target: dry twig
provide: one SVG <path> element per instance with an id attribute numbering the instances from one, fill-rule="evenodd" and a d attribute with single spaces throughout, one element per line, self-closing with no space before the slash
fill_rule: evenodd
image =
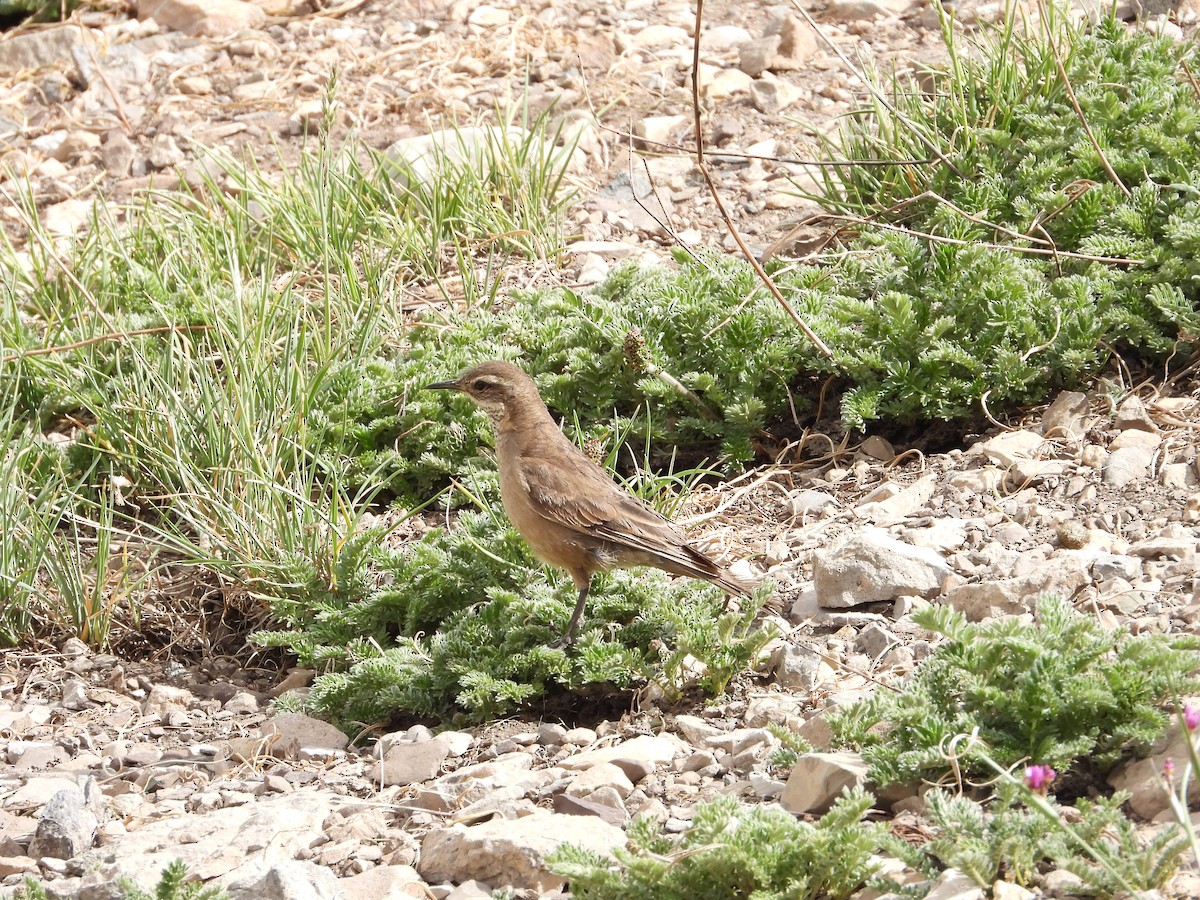
<path id="1" fill-rule="evenodd" d="M 745 257 L 776 300 L 823 356 L 832 359 L 832 351 L 791 305 L 745 243 L 727 209 L 705 161 L 699 82 L 700 53 L 704 0 L 697 0 L 693 49 L 692 92 L 696 164 L 713 198 L 718 211 L 728 231 Z"/>

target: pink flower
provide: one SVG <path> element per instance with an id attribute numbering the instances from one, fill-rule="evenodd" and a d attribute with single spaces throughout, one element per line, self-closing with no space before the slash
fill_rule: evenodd
<path id="1" fill-rule="evenodd" d="M 1198 709 L 1188 702 L 1184 707 L 1184 722 L 1188 730 L 1194 732 L 1200 724 L 1200 709 Z"/>
<path id="2" fill-rule="evenodd" d="M 1034 791 L 1038 793 L 1045 793 L 1051 782 L 1055 779 L 1057 774 L 1053 768 L 1048 765 L 1032 765 L 1025 768 L 1025 776 L 1027 785 Z"/>
<path id="3" fill-rule="evenodd" d="M 1169 781 L 1172 779 L 1175 768 L 1174 760 L 1169 757 L 1163 760 L 1162 768 L 1164 777 Z"/>

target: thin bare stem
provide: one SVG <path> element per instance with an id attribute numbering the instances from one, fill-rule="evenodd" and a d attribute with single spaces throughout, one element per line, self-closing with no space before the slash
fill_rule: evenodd
<path id="1" fill-rule="evenodd" d="M 1110 179 L 1126 197 L 1130 197 L 1131 193 L 1118 176 L 1111 166 L 1083 113 L 1071 84 L 1052 32 L 1050 23 L 1045 13 L 1044 4 L 1038 2 L 1042 10 L 1041 20 L 1045 28 L 1047 41 L 1053 55 L 1056 67 L 1069 99 L 1078 118 Z"/>
<path id="2" fill-rule="evenodd" d="M 185 326 L 162 326 L 122 332 L 114 332 L 66 344 L 28 350 L 0 357 L 0 364 L 11 363 L 28 357 L 48 355 L 72 350 L 103 342 L 121 340 L 136 336 L 180 332 L 210 331 L 216 326 L 210 325 L 187 325 Z"/>
<path id="3" fill-rule="evenodd" d="M 705 161 L 699 83 L 700 61 L 700 46 L 703 16 L 704 0 L 696 0 L 695 32 L 693 46 L 692 98 L 695 140 L 695 162 L 713 198 L 719 213 L 727 229 L 744 256 L 779 304 L 824 357 L 830 360 L 834 354 L 787 300 L 744 241 L 727 209 Z"/>
<path id="4" fill-rule="evenodd" d="M 840 48 L 822 32 L 808 12 L 799 4 L 798 0 L 788 0 L 791 4 L 806 21 L 821 41 L 825 43 L 847 68 L 861 80 L 877 102 L 886 108 L 890 114 L 907 127 L 933 155 L 955 175 L 960 178 L 964 177 L 954 164 L 945 156 L 931 139 L 910 119 L 901 113 L 872 82 L 861 69 L 854 65 Z"/>
<path id="5" fill-rule="evenodd" d="M 1146 261 L 1139 259 L 1119 258 L 1090 255 L 1037 247 L 1021 247 L 1009 244 L 1001 244 L 952 238 L 852 216 L 828 214 L 823 217 L 858 224 L 866 225 L 939 243 L 964 246 L 975 246 L 1020 253 L 1054 257 L 1070 258 L 1116 265 L 1142 265 Z"/>

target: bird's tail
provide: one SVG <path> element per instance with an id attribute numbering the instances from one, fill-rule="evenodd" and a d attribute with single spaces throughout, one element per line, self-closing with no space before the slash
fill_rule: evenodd
<path id="1" fill-rule="evenodd" d="M 682 571 L 678 573 L 702 579 L 720 588 L 728 594 L 741 597 L 749 597 L 756 585 L 737 578 L 727 569 L 721 566 L 709 557 L 689 545 L 685 545 L 685 549 L 696 564 L 691 571 Z"/>

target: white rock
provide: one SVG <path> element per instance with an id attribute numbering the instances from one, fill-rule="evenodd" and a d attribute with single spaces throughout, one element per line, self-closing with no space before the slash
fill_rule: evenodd
<path id="1" fill-rule="evenodd" d="M 968 470 L 951 476 L 949 480 L 950 485 L 960 490 L 978 493 L 989 493 L 998 489 L 1004 480 L 1004 471 L 994 467 L 984 467 L 984 468 Z"/>
<path id="2" fill-rule="evenodd" d="M 1021 886 L 1009 881 L 997 881 L 992 884 L 991 893 L 992 900 L 1033 900 L 1036 896 L 1033 892 Z"/>
<path id="3" fill-rule="evenodd" d="M 563 768 L 574 771 L 585 769 L 602 762 L 612 762 L 623 759 L 643 760 L 656 766 L 669 764 L 678 755 L 687 749 L 679 739 L 671 735 L 663 735 L 653 736 L 643 735 L 616 745 L 584 751 L 573 755 L 559 762 Z"/>
<path id="4" fill-rule="evenodd" d="M 884 496 L 877 500 L 870 499 L 877 493 L 873 492 L 854 510 L 859 517 L 880 525 L 893 523 L 902 520 L 927 503 L 932 496 L 937 484 L 938 476 L 929 473 L 910 485 L 898 489 L 890 496 Z"/>
<path id="5" fill-rule="evenodd" d="M 906 594 L 928 597 L 936 594 L 942 582 L 952 571 L 940 554 L 927 548 L 916 547 L 897 540 L 879 528 L 865 528 L 839 537 L 827 549 L 815 551 L 813 562 L 814 584 L 820 605 L 827 608 L 845 608 L 876 601 L 889 601 Z"/>
<path id="6" fill-rule="evenodd" d="M 422 842 L 418 870 L 427 882 L 480 880 L 494 886 L 547 892 L 562 888 L 565 879 L 548 871 L 543 860 L 562 843 L 581 846 L 603 856 L 611 856 L 613 849 L 625 846 L 625 836 L 622 830 L 595 817 L 542 813 L 511 820 L 498 819 L 473 826 L 454 825 L 429 832 Z"/>
<path id="7" fill-rule="evenodd" d="M 345 900 L 338 877 L 330 870 L 310 861 L 289 860 L 272 866 L 264 872 L 258 872 L 244 876 L 228 886 L 226 890 L 231 900 Z"/>
<path id="8" fill-rule="evenodd" d="M 700 746 L 706 739 L 722 733 L 720 729 L 713 725 L 707 720 L 699 716 L 684 714 L 675 717 L 675 724 L 677 729 L 689 743 Z"/>
<path id="9" fill-rule="evenodd" d="M 1125 447 L 1109 453 L 1103 465 L 1102 480 L 1105 484 L 1115 488 L 1120 488 L 1147 476 L 1154 459 L 1154 451 L 1140 447 Z"/>
<path id="10" fill-rule="evenodd" d="M 1045 442 L 1042 436 L 1033 431 L 1024 430 L 1004 433 L 976 445 L 992 462 L 1005 467 L 1011 466 L 1019 459 L 1032 459 Z"/>
<path id="11" fill-rule="evenodd" d="M 902 533 L 905 540 L 915 546 L 928 548 L 944 553 L 960 549 L 967 541 L 967 521 L 955 518 L 938 518 L 931 520 L 928 527 L 914 528 L 906 528 Z"/>
<path id="12" fill-rule="evenodd" d="M 638 30 L 627 36 L 629 47 L 633 49 L 643 49 L 659 51 L 682 47 L 691 43 L 690 34 L 683 28 L 669 25 L 655 24 Z"/>
<path id="13" fill-rule="evenodd" d="M 985 900 L 987 894 L 972 878 L 958 870 L 951 868 L 942 872 L 938 877 L 929 893 L 925 895 L 925 900 Z"/>
<path id="14" fill-rule="evenodd" d="M 47 233 L 54 236 L 72 237 L 82 231 L 92 217 L 93 204 L 90 199 L 73 198 L 64 200 L 49 207 L 41 213 L 41 225 Z"/>
<path id="15" fill-rule="evenodd" d="M 449 756 L 458 757 L 467 752 L 473 744 L 475 739 L 470 733 L 457 731 L 446 731 L 433 736 L 431 740 L 446 747 Z"/>
<path id="16" fill-rule="evenodd" d="M 491 28 L 508 24 L 511 20 L 511 14 L 508 10 L 486 5 L 479 5 L 471 12 L 467 19 L 467 24 L 480 28 Z"/>
<path id="17" fill-rule="evenodd" d="M 479 126 L 475 127 L 448 128 L 425 135 L 396 141 L 385 152 L 385 156 L 399 164 L 393 176 L 402 184 L 407 185 L 410 177 L 418 182 L 427 183 L 436 172 L 465 166 L 473 168 L 482 175 L 488 174 L 492 163 L 506 143 L 515 146 L 534 140 L 520 127 Z M 567 150 L 555 148 L 542 141 L 541 147 L 531 147 L 531 155 L 542 154 L 543 159 L 561 161 Z"/>
<path id="18" fill-rule="evenodd" d="M 634 124 L 633 131 L 636 137 L 642 139 L 636 144 L 639 148 L 652 151 L 659 151 L 678 143 L 678 139 L 691 123 L 691 117 L 682 115 L 646 116 Z"/>
<path id="19" fill-rule="evenodd" d="M 162 684 L 157 684 L 152 687 L 148 696 L 142 707 L 142 714 L 148 716 L 156 715 L 163 719 L 172 712 L 185 711 L 195 700 L 195 696 L 185 689 Z"/>
<path id="20" fill-rule="evenodd" d="M 265 20 L 265 12 L 255 4 L 239 0 L 138 0 L 138 19 L 152 18 L 161 26 L 193 36 L 228 37 L 241 30 L 254 28 Z"/>
<path id="21" fill-rule="evenodd" d="M 417 871 L 410 865 L 381 865 L 354 876 L 340 880 L 339 885 L 346 900 L 390 900 L 402 897 L 420 897 L 427 896 L 424 883 Z M 412 885 L 415 889 L 405 889 Z"/>
<path id="22" fill-rule="evenodd" d="M 573 779 L 566 789 L 567 794 L 574 797 L 584 797 L 604 787 L 611 787 L 623 800 L 633 792 L 634 785 L 622 769 L 611 763 L 600 763 L 585 770 Z"/>
<path id="23" fill-rule="evenodd" d="M 797 759 L 780 799 L 781 807 L 794 814 L 808 813 L 819 814 L 827 811 L 844 789 L 864 784 L 867 776 L 867 765 L 857 753 L 837 752 L 803 754 Z"/>
<path id="24" fill-rule="evenodd" d="M 734 25 L 721 25 L 704 29 L 702 33 L 702 50 L 718 53 L 734 49 L 743 43 L 751 39 L 750 33 L 744 28 Z"/>
<path id="25" fill-rule="evenodd" d="M 1030 572 L 1020 576 L 957 586 L 945 595 L 944 602 L 967 615 L 970 620 L 978 621 L 995 616 L 1027 613 L 1041 594 L 1054 594 L 1068 600 L 1079 589 L 1091 583 L 1091 565 L 1095 555 L 1089 551 L 1061 551 Z"/>
<path id="26" fill-rule="evenodd" d="M 827 10 L 828 15 L 840 22 L 849 21 L 855 21 L 880 18 L 889 14 L 890 10 L 882 3 L 877 0 L 830 0 Z"/>
<path id="27" fill-rule="evenodd" d="M 1158 433 L 1135 428 L 1130 428 L 1121 432 L 1109 445 L 1109 451 L 1115 451 L 1128 447 L 1134 447 L 1155 450 L 1162 444 L 1162 437 Z"/>
<path id="28" fill-rule="evenodd" d="M 819 513 L 831 507 L 837 507 L 837 500 L 831 495 L 821 490 L 804 489 L 792 493 L 788 498 L 791 514 L 796 517 Z"/>
<path id="29" fill-rule="evenodd" d="M 179 857 L 193 875 L 203 880 L 218 879 L 217 884 L 224 887 L 245 878 L 262 878 L 263 872 L 272 866 L 293 860 L 297 852 L 314 844 L 323 835 L 322 823 L 343 798 L 328 792 L 300 791 L 287 794 L 264 795 L 251 804 L 223 807 L 207 813 L 180 818 L 170 817 L 150 821 L 124 835 L 115 836 L 104 846 L 79 857 L 85 870 L 107 863 L 115 864 L 120 874 L 133 880 L 139 888 L 152 893 L 163 868 Z"/>

